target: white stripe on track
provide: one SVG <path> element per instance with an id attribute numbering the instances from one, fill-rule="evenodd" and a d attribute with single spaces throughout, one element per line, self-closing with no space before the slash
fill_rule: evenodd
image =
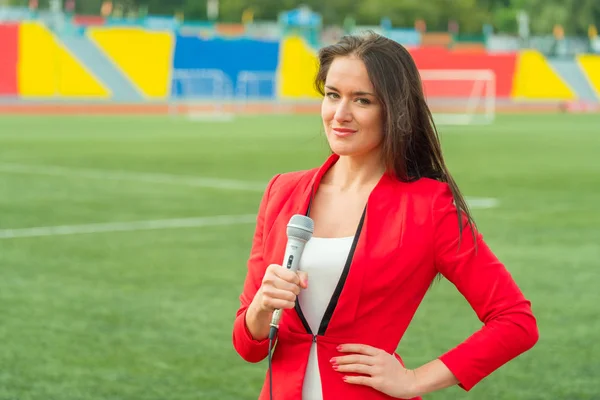
<path id="1" fill-rule="evenodd" d="M 150 230 L 184 228 L 241 224 L 251 224 L 256 222 L 256 215 L 250 214 L 243 215 L 226 215 L 206 217 L 138 221 L 87 224 L 77 225 L 52 226 L 10 229 L 0 229 L 0 240 L 5 239 L 48 236 L 69 235 L 114 232 L 120 232 Z"/>
<path id="2" fill-rule="evenodd" d="M 128 171 L 92 169 L 73 168 L 45 165 L 34 165 L 7 163 L 2 163 L 0 166 L 0 172 L 59 176 L 114 180 L 122 180 L 140 182 L 171 184 L 175 184 L 207 188 L 237 190 L 262 192 L 266 187 L 266 183 L 199 177 L 173 174 L 157 173 L 141 173 Z"/>

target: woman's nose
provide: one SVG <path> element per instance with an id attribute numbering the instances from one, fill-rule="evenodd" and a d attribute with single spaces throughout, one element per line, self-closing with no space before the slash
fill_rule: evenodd
<path id="1" fill-rule="evenodd" d="M 351 120 L 352 119 L 352 115 L 348 104 L 344 101 L 338 103 L 334 116 L 334 119 L 339 122 L 346 122 Z"/>

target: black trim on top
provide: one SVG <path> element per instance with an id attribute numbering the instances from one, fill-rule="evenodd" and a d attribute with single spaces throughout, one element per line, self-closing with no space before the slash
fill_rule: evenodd
<path id="1" fill-rule="evenodd" d="M 324 314 L 318 330 L 318 335 L 324 335 L 326 331 L 334 311 L 336 307 L 343 288 L 348 275 L 356 247 L 361 233 L 365 218 L 366 212 L 366 207 L 365 207 L 355 234 L 352 245 L 350 250 L 343 270 L 335 290 L 328 306 Z"/>
<path id="2" fill-rule="evenodd" d="M 352 243 L 345 265 L 331 299 L 321 321 L 318 331 L 318 335 L 324 335 L 326 331 L 337 304 L 349 272 L 350 268 L 361 232 L 363 227 L 366 214 L 367 207 L 365 206 Z M 307 333 L 314 335 L 300 307 L 298 299 L 296 299 L 295 305 L 295 309 Z M 312 192 L 305 216 L 309 216 L 314 192 Z"/>
<path id="3" fill-rule="evenodd" d="M 300 307 L 298 299 L 296 299 L 295 305 L 295 309 L 301 321 L 303 326 L 306 330 L 306 332 L 312 335 L 313 335 L 313 333 Z"/>
<path id="4" fill-rule="evenodd" d="M 306 212 L 305 216 L 309 217 L 311 208 L 314 195 L 314 185 L 311 190 L 311 194 L 309 199 L 309 203 Z"/>

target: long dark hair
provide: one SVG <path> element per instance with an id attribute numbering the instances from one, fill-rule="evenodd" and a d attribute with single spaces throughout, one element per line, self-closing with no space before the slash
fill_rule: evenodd
<path id="1" fill-rule="evenodd" d="M 318 55 L 319 67 L 314 83 L 320 94 L 324 95 L 324 85 L 329 68 L 336 57 L 355 56 L 364 62 L 375 91 L 383 106 L 384 124 L 384 137 L 382 145 L 382 152 L 386 169 L 400 180 L 408 182 L 425 177 L 448 183 L 453 195 L 458 214 L 459 242 L 462 235 L 464 219 L 462 213 L 467 217 L 467 223 L 475 236 L 475 223 L 467 204 L 456 183 L 445 165 L 438 134 L 431 112 L 426 102 L 419 71 L 411 55 L 403 46 L 396 42 L 373 32 L 358 36 L 344 36 L 338 43 L 321 48 Z"/>

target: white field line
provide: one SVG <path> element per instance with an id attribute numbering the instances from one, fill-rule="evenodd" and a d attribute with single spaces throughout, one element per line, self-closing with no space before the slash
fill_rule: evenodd
<path id="1" fill-rule="evenodd" d="M 93 179 L 118 180 L 153 183 L 170 184 L 175 184 L 198 187 L 233 190 L 251 191 L 262 192 L 266 187 L 266 183 L 242 181 L 199 177 L 182 175 L 158 173 L 142 173 L 116 170 L 86 169 L 61 167 L 57 166 L 33 165 L 6 163 L 0 164 L 0 172 L 45 175 L 69 177 L 76 177 Z"/>
<path id="2" fill-rule="evenodd" d="M 138 221 L 102 223 L 75 225 L 53 226 L 10 229 L 0 229 L 0 240 L 5 239 L 48 236 L 88 234 L 96 233 L 136 231 L 183 228 L 193 228 L 211 226 L 242 224 L 251 224 L 256 222 L 256 215 L 250 214 L 243 215 L 226 215 L 206 217 Z"/>
<path id="3" fill-rule="evenodd" d="M 488 198 L 470 197 L 466 196 L 465 199 L 470 209 L 488 209 L 497 207 L 499 204 L 499 200 L 494 198 Z"/>
<path id="4" fill-rule="evenodd" d="M 218 189 L 235 190 L 261 192 L 265 190 L 267 183 L 232 180 L 199 177 L 173 174 L 157 173 L 142 173 L 126 171 L 112 170 L 72 168 L 56 166 L 40 165 L 33 165 L 9 163 L 2 163 L 0 166 L 0 172 L 58 176 L 69 177 L 77 177 L 91 179 L 119 180 L 139 182 L 182 185 Z M 499 203 L 498 199 L 490 198 L 466 197 L 465 199 L 472 209 L 485 209 L 497 207 Z"/>

